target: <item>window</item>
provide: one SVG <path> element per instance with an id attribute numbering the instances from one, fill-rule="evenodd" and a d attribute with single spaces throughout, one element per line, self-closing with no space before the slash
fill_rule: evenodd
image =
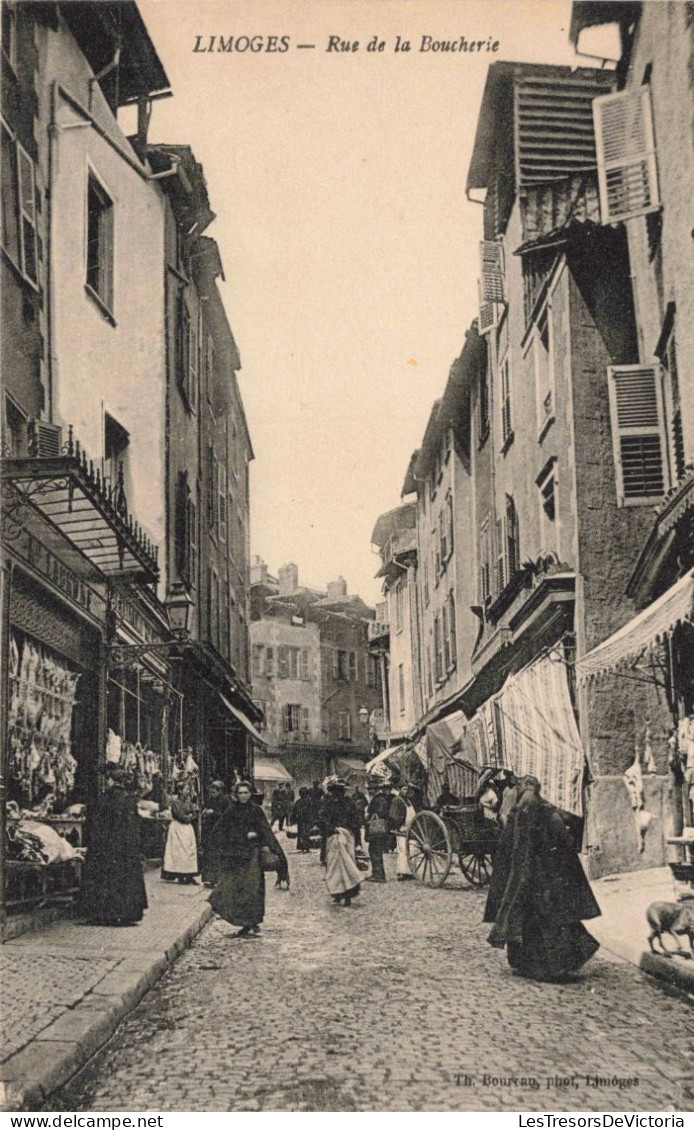
<path id="1" fill-rule="evenodd" d="M 500 367 L 500 401 L 502 445 L 504 449 L 509 445 L 513 438 L 511 403 L 511 385 L 510 354 L 508 351 Z"/>
<path id="2" fill-rule="evenodd" d="M 269 646 L 265 650 L 265 658 L 264 675 L 269 678 L 272 678 L 274 674 L 274 648 Z"/>
<path id="3" fill-rule="evenodd" d="M 435 528 L 431 532 L 431 537 L 433 548 L 433 567 L 435 582 L 438 582 L 441 571 L 440 545 L 437 528 Z"/>
<path id="4" fill-rule="evenodd" d="M 264 646 L 261 644 L 252 644 L 252 673 L 254 677 L 261 677 L 264 673 Z"/>
<path id="5" fill-rule="evenodd" d="M 351 740 L 352 734 L 351 715 L 347 712 L 338 712 L 338 739 L 347 741 Z"/>
<path id="6" fill-rule="evenodd" d="M 2 442 L 2 455 L 8 458 L 20 458 L 26 456 L 28 436 L 27 423 L 27 416 L 21 411 L 10 397 L 5 396 L 5 412 Z"/>
<path id="7" fill-rule="evenodd" d="M 1 153 L 3 174 L 1 179 L 2 193 L 2 246 L 15 266 L 21 271 L 19 209 L 18 200 L 17 151 L 14 136 L 3 121 L 1 132 L 2 149 Z M 2 7 L 3 22 L 9 6 L 5 3 Z"/>
<path id="8" fill-rule="evenodd" d="M 303 653 L 298 648 L 289 646 L 280 646 L 278 650 L 278 677 L 296 680 L 304 678 L 308 678 L 308 654 L 306 651 L 306 660 L 304 661 L 302 657 Z M 307 674 L 302 673 L 305 669 Z"/>
<path id="9" fill-rule="evenodd" d="M 451 590 L 447 599 L 446 609 L 447 613 L 448 649 L 449 659 L 449 670 L 454 669 L 457 665 L 457 648 L 456 617 L 455 598 L 453 590 Z"/>
<path id="10" fill-rule="evenodd" d="M 491 545 L 490 522 L 488 517 L 481 526 L 479 544 L 479 595 L 480 603 L 485 604 L 491 595 Z"/>
<path id="11" fill-rule="evenodd" d="M 87 203 L 87 255 L 86 284 L 90 292 L 95 295 L 109 314 L 113 313 L 114 224 L 114 203 L 96 179 L 91 173 L 88 178 Z"/>
<path id="12" fill-rule="evenodd" d="M 218 529 L 220 542 L 226 545 L 227 539 L 227 476 L 226 463 L 220 460 L 217 465 L 218 477 Z"/>
<path id="13" fill-rule="evenodd" d="M 404 588 L 402 580 L 397 580 L 395 588 L 395 602 L 396 624 L 396 632 L 402 631 L 404 623 Z"/>
<path id="14" fill-rule="evenodd" d="M 208 571 L 208 636 L 209 640 L 213 645 L 217 646 L 219 630 L 219 578 L 217 572 L 210 568 Z"/>
<path id="15" fill-rule="evenodd" d="M 489 434 L 490 427 L 489 406 L 489 361 L 485 365 L 480 368 L 480 375 L 478 395 L 478 413 L 477 411 L 478 441 L 481 446 L 486 440 Z"/>
<path id="16" fill-rule="evenodd" d="M 443 649 L 443 640 L 441 626 L 441 616 L 437 613 L 434 618 L 434 676 L 437 684 L 442 680 L 444 672 Z"/>
<path id="17" fill-rule="evenodd" d="M 37 233 L 35 171 L 32 159 L 3 120 L 2 125 L 2 244 L 9 257 L 25 279 L 36 289 L 39 283 L 38 262 L 38 240 Z M 3 18 L 8 6 L 3 4 Z"/>
<path id="18" fill-rule="evenodd" d="M 432 656 L 431 645 L 427 643 L 426 652 L 426 675 L 427 695 L 430 699 L 433 694 L 432 662 Z"/>
<path id="19" fill-rule="evenodd" d="M 16 10 L 15 5 L 8 3 L 3 3 L 1 10 L 1 42 L 3 53 L 14 70 L 16 70 L 17 61 Z"/>
<path id="20" fill-rule="evenodd" d="M 104 465 L 103 469 L 104 479 L 108 484 L 111 492 L 111 500 L 116 510 L 123 515 L 127 510 L 127 503 L 124 488 L 124 482 L 130 439 L 128 431 L 114 418 L 106 413 L 104 419 Z"/>
<path id="21" fill-rule="evenodd" d="M 452 555 L 454 547 L 454 524 L 453 501 L 452 493 L 449 491 L 446 497 L 445 503 L 446 511 L 447 536 L 448 554 L 449 558 Z"/>
<path id="22" fill-rule="evenodd" d="M 518 570 L 519 566 L 518 527 L 517 514 L 514 501 L 510 495 L 506 495 L 503 514 L 497 521 L 496 525 L 497 535 L 497 574 L 496 578 L 497 588 L 499 594 L 508 585 Z"/>
<path id="23" fill-rule="evenodd" d="M 449 558 L 448 537 L 448 529 L 447 516 L 444 509 L 440 509 L 438 517 L 438 529 L 439 547 L 440 565 L 442 572 Z"/>
<path id="24" fill-rule="evenodd" d="M 444 604 L 441 613 L 441 629 L 443 657 L 442 664 L 442 677 L 444 678 L 451 668 L 450 646 L 450 642 L 448 630 L 448 611 L 447 604 Z"/>
<path id="25" fill-rule="evenodd" d="M 371 655 L 366 655 L 366 682 L 367 686 L 375 686 L 377 682 L 377 678 L 376 659 Z"/>
<path id="26" fill-rule="evenodd" d="M 333 653 L 333 678 L 337 680 L 348 681 L 356 681 L 357 675 L 357 659 L 356 652 L 337 649 Z"/>
<path id="27" fill-rule="evenodd" d="M 429 564 L 428 557 L 425 556 L 423 560 L 422 576 L 423 596 L 425 607 L 428 607 L 430 600 L 429 577 Z"/>
<path id="28" fill-rule="evenodd" d="M 537 413 L 539 437 L 543 436 L 546 429 L 554 418 L 554 383 L 553 344 L 551 320 L 551 308 L 548 304 L 538 321 L 534 337 L 534 351 Z"/>
<path id="29" fill-rule="evenodd" d="M 224 607 L 220 615 L 220 649 L 225 658 L 230 659 L 231 657 L 230 649 L 231 637 L 230 614 L 230 602 L 228 582 L 225 582 L 222 587 L 223 589 Z"/>
<path id="30" fill-rule="evenodd" d="M 195 576 L 197 555 L 196 520 L 196 507 L 190 496 L 188 471 L 179 472 L 177 488 L 175 525 L 176 531 L 176 559 L 178 571 L 183 581 L 189 586 L 195 582 Z"/>
<path id="31" fill-rule="evenodd" d="M 308 708 L 300 705 L 301 704 L 284 704 L 282 710 L 282 716 L 283 720 L 282 724 L 283 732 L 287 733 L 302 734 L 308 737 L 309 729 L 309 715 Z"/>
<path id="32" fill-rule="evenodd" d="M 557 521 L 558 501 L 556 456 L 549 460 L 536 480 L 539 492 L 540 508 L 540 525 L 542 541 L 541 550 L 558 552 L 558 525 Z"/>
<path id="33" fill-rule="evenodd" d="M 300 676 L 302 680 L 307 681 L 310 679 L 309 654 L 308 649 L 304 648 L 300 652 Z"/>
<path id="34" fill-rule="evenodd" d="M 614 366 L 608 368 L 608 374 L 618 505 L 647 502 L 663 494 L 670 484 L 661 373 L 657 366 Z"/>
<path id="35" fill-rule="evenodd" d="M 205 379 L 206 398 L 209 404 L 213 404 L 214 373 L 215 365 L 215 351 L 212 337 L 208 334 L 206 348 Z"/>
<path id="36" fill-rule="evenodd" d="M 398 687 L 399 707 L 399 711 L 401 715 L 405 713 L 405 687 L 404 666 L 401 662 L 398 667 Z"/>
<path id="37" fill-rule="evenodd" d="M 198 400 L 199 362 L 199 339 L 197 322 L 195 318 L 191 317 L 188 324 L 188 359 L 187 392 L 188 401 L 192 411 L 196 411 Z"/>
<path id="38" fill-rule="evenodd" d="M 206 501 L 207 519 L 208 525 L 211 531 L 214 531 L 216 514 L 216 495 L 218 479 L 217 465 L 218 465 L 217 457 L 211 444 L 208 448 L 207 481 Z"/>
<path id="39" fill-rule="evenodd" d="M 654 211 L 660 206 L 656 155 L 652 116 L 650 87 L 644 85 L 595 98 L 593 104 L 602 224 L 610 224 Z"/>
<path id="40" fill-rule="evenodd" d="M 502 243 L 486 240 L 480 243 L 479 315 L 478 320 L 479 333 L 484 336 L 499 324 L 501 306 L 505 300 L 504 257 Z"/>

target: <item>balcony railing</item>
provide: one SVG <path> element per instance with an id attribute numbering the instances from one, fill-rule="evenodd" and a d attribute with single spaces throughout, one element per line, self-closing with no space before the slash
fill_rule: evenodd
<path id="1" fill-rule="evenodd" d="M 388 637 L 390 633 L 390 623 L 386 620 L 373 620 L 368 622 L 368 641 L 371 642 L 384 639 Z"/>
<path id="2" fill-rule="evenodd" d="M 8 495 L 4 518 L 5 536 L 12 537 L 8 530 L 21 527 L 27 507 L 33 507 L 50 520 L 100 573 L 110 577 L 124 574 L 151 582 L 158 580 L 158 549 L 129 512 L 123 481 L 123 467 L 120 463 L 114 482 L 110 482 L 75 439 L 70 426 L 66 445 L 62 445 L 60 429 L 54 429 L 50 445 L 32 447 L 29 456 L 2 459 L 2 481 L 14 488 L 12 498 Z"/>

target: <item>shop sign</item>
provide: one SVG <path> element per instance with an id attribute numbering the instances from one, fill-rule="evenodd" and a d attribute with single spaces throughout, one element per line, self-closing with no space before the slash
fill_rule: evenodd
<path id="1" fill-rule="evenodd" d="M 34 571 L 38 573 L 75 604 L 96 619 L 103 622 L 106 614 L 106 601 L 99 593 L 76 575 L 56 556 L 27 531 L 22 531 L 22 535 L 13 542 L 13 551 L 31 566 Z"/>

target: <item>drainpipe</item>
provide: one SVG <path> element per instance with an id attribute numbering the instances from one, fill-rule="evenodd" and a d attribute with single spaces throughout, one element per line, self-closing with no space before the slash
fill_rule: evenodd
<path id="1" fill-rule="evenodd" d="M 48 373 L 48 396 L 47 413 L 49 422 L 54 422 L 55 396 L 55 385 L 58 368 L 58 361 L 55 342 L 55 297 L 53 255 L 53 204 L 54 180 L 57 163 L 57 145 L 59 130 L 57 120 L 58 82 L 54 81 L 51 86 L 50 109 L 50 120 L 48 130 L 48 158 L 46 199 L 47 203 L 46 232 L 46 318 Z"/>

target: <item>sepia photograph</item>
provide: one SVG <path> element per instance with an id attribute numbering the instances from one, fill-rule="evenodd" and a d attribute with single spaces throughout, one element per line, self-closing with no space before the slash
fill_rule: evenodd
<path id="1" fill-rule="evenodd" d="M 48 1121 L 10 1119 L 5 1125 L 181 1127 L 184 1113 L 480 1112 L 507 1126 L 558 1127 L 557 1113 L 596 1114 L 560 1125 L 684 1128 L 694 1100 L 694 9 L 690 0 L 1 0 L 0 426 L 0 1112 L 50 1112 Z"/>

